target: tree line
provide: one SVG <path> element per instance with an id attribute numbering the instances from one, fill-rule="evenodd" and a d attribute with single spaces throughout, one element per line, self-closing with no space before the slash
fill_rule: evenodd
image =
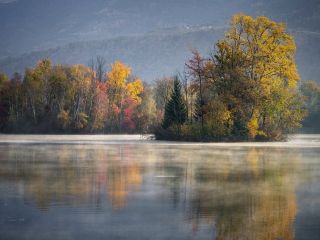
<path id="1" fill-rule="evenodd" d="M 156 117 L 150 114 L 149 105 L 151 94 L 150 89 L 139 78 L 132 76 L 130 67 L 118 61 L 112 64 L 110 71 L 103 73 L 101 58 L 97 58 L 96 64 L 90 67 L 83 65 L 53 65 L 50 59 L 41 60 L 35 67 L 26 69 L 23 77 L 16 73 L 10 81 L 4 74 L 0 75 L 1 104 L 0 109 L 0 126 L 2 131 L 9 132 L 27 132 L 31 133 L 70 132 L 78 133 L 95 132 L 103 133 L 138 132 L 147 132 L 153 121 Z"/>
<path id="2" fill-rule="evenodd" d="M 0 131 L 5 132 L 55 133 L 59 132 L 86 133 L 155 133 L 158 139 L 208 141 L 263 140 L 279 140 L 285 138 L 286 134 L 296 131 L 303 124 L 310 129 L 317 129 L 314 123 L 320 122 L 320 88 L 315 82 L 309 81 L 301 83 L 295 62 L 296 47 L 293 37 L 288 33 L 284 24 L 274 22 L 265 17 L 254 18 L 243 15 L 236 15 L 231 19 L 230 27 L 223 38 L 215 44 L 215 49 L 207 57 L 194 50 L 191 58 L 185 64 L 184 72 L 173 77 L 162 78 L 149 85 L 133 75 L 130 67 L 119 61 L 112 64 L 109 71 L 105 70 L 106 61 L 100 56 L 90 62 L 89 66 L 81 65 L 55 65 L 48 59 L 43 59 L 33 68 L 26 69 L 23 77 L 17 73 L 10 79 L 4 74 L 0 74 Z"/>

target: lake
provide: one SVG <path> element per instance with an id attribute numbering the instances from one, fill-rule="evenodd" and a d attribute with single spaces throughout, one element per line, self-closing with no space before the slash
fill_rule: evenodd
<path id="1" fill-rule="evenodd" d="M 94 239 L 128 239 L 133 240 L 156 239 L 214 239 L 218 240 L 231 239 L 274 240 L 297 239 L 320 240 L 320 135 L 291 135 L 288 142 L 266 143 L 184 143 L 152 141 L 140 136 L 98 136 L 36 135 L 0 135 L 0 239 Z"/>

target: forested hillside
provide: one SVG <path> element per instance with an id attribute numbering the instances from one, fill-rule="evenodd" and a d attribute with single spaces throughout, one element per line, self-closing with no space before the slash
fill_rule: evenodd
<path id="1" fill-rule="evenodd" d="M 206 53 L 213 49 L 215 40 L 217 40 L 219 36 L 223 35 L 224 30 L 220 29 L 216 30 L 209 26 L 201 28 L 187 28 L 168 30 L 142 36 L 130 37 L 120 37 L 113 39 L 81 42 L 71 43 L 65 46 L 37 52 L 34 52 L 17 57 L 10 58 L 0 61 L 0 66 L 11 74 L 16 71 L 23 72 L 25 67 L 29 64 L 32 66 L 40 59 L 46 58 L 50 57 L 55 63 L 72 64 L 80 63 L 88 65 L 92 58 L 98 56 L 102 56 L 107 60 L 107 65 L 117 60 L 121 60 L 134 68 L 134 74 L 138 75 L 145 81 L 151 82 L 157 78 L 172 74 L 174 72 L 180 71 L 183 67 L 183 63 L 191 53 L 191 49 L 197 49 L 202 52 Z"/>

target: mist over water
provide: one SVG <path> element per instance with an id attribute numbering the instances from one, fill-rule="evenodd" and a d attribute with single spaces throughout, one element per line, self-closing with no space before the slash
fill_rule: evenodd
<path id="1" fill-rule="evenodd" d="M 246 239 L 318 239 L 320 235 L 320 212 L 319 208 L 320 200 L 320 135 L 298 135 L 290 136 L 288 142 L 266 143 L 172 143 L 149 140 L 148 136 L 133 135 L 123 136 L 85 135 L 70 136 L 56 135 L 0 135 L 0 239 Z"/>

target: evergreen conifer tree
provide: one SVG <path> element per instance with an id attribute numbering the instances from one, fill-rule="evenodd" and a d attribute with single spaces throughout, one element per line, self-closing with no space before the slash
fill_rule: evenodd
<path id="1" fill-rule="evenodd" d="M 187 119 L 187 113 L 185 104 L 182 97 L 181 89 L 181 85 L 180 81 L 177 76 L 176 76 L 174 80 L 174 88 L 170 98 L 165 107 L 165 111 L 163 123 L 163 128 L 167 128 L 174 124 L 182 125 Z"/>

